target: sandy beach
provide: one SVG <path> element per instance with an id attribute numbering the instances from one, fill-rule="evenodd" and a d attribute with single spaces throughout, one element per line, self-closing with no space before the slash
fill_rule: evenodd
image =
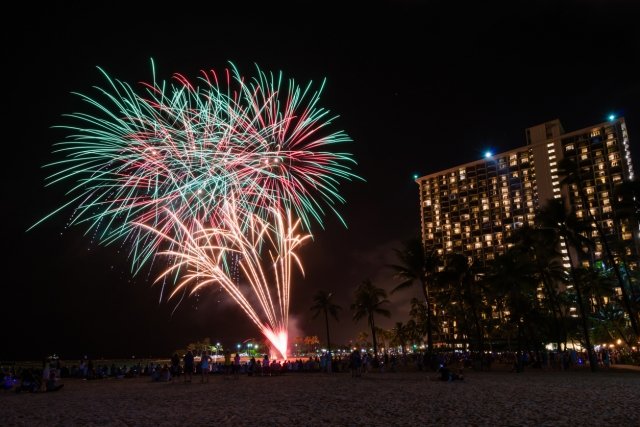
<path id="1" fill-rule="evenodd" d="M 605 425 L 640 426 L 640 371 L 630 372 L 615 370 L 593 374 L 587 371 L 551 372 L 530 371 L 517 374 L 503 370 L 490 372 L 466 372 L 464 381 L 444 382 L 434 380 L 435 374 L 422 372 L 390 373 L 371 373 L 355 379 L 347 373 L 293 373 L 276 377 L 241 377 L 237 379 L 212 376 L 209 383 L 201 384 L 199 377 L 194 376 L 192 383 L 184 383 L 182 378 L 166 383 L 152 383 L 148 377 L 94 380 L 63 379 L 64 388 L 56 393 L 25 393 L 5 392 L 0 394 L 3 426 L 147 426 L 218 425 L 303 426 L 323 424 L 333 426 L 391 426 L 441 425 L 472 426 L 488 425 L 509 426 L 600 426 Z"/>

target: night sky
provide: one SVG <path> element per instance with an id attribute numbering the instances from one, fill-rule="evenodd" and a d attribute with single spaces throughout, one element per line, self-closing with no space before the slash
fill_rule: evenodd
<path id="1" fill-rule="evenodd" d="M 24 230 L 63 203 L 65 184 L 44 188 L 44 164 L 56 159 L 51 148 L 67 134 L 51 126 L 70 123 L 61 115 L 87 109 L 71 92 L 93 93 L 91 87 L 105 83 L 95 66 L 101 66 L 113 77 L 133 84 L 151 79 L 150 57 L 155 61 L 158 78 L 168 80 L 175 71 L 195 78 L 200 68 L 221 70 L 232 60 L 246 76 L 252 74 L 254 63 L 266 70 L 281 71 L 300 82 L 328 80 L 320 105 L 340 115 L 332 130 L 344 129 L 355 141 L 341 148 L 354 153 L 358 172 L 367 182 L 344 182 L 340 189 L 347 202 L 340 210 L 349 228 L 330 216 L 313 229 L 314 241 L 301 250 L 307 277 L 293 279 L 291 304 L 292 334 L 325 337 L 323 319 L 311 319 L 312 295 L 319 289 L 331 290 L 343 308 L 339 323 L 332 322 L 332 341 L 345 343 L 367 328 L 365 319 L 354 325 L 349 308 L 355 287 L 367 278 L 389 291 L 395 283 L 386 265 L 394 261 L 393 249 L 419 234 L 418 188 L 412 175 L 423 175 L 480 158 L 485 150 L 505 151 L 525 144 L 524 128 L 558 117 L 568 131 L 604 121 L 609 113 L 626 117 L 637 167 L 640 148 L 640 14 L 633 2 L 602 1 L 514 2 L 517 6 L 483 2 L 473 5 L 445 2 L 377 1 L 357 9 L 305 2 L 257 8 L 238 4 L 215 8 L 177 3 L 170 8 L 133 9 L 131 5 L 98 9 L 93 6 L 62 7 L 25 5 L 22 12 L 6 18 L 17 20 L 21 31 L 12 33 L 4 26 L 3 86 L 7 97 L 2 104 L 5 152 L 2 171 L 4 240 L 0 319 L 3 333 L 0 360 L 38 358 L 56 352 L 66 358 L 89 357 L 163 357 L 193 341 L 206 337 L 230 345 L 260 335 L 230 299 L 212 289 L 182 302 L 159 300 L 160 290 L 145 273 L 131 277 L 126 251 L 96 245 L 82 227 L 64 228 L 72 211 L 66 210 L 32 231 Z M 383 328 L 408 319 L 408 302 L 413 292 L 391 294 L 392 319 L 379 319 Z"/>

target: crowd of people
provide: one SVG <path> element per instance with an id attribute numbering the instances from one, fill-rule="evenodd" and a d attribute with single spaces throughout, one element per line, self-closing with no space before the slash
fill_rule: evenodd
<path id="1" fill-rule="evenodd" d="M 42 369 L 24 368 L 17 371 L 15 369 L 7 368 L 2 368 L 2 390 L 13 390 L 18 393 L 23 392 L 35 393 L 36 392 L 54 392 L 59 390 L 64 386 L 60 382 L 60 369 L 59 365 L 50 360 L 46 359 L 42 362 Z"/>
<path id="2" fill-rule="evenodd" d="M 534 352 L 488 352 L 481 354 L 458 351 L 454 352 L 395 354 L 383 353 L 375 357 L 372 352 L 354 350 L 350 353 L 341 352 L 336 355 L 329 352 L 313 357 L 284 360 L 270 359 L 268 354 L 241 358 L 239 353 L 224 352 L 221 358 L 215 357 L 207 351 L 197 352 L 189 350 L 182 357 L 175 353 L 168 362 L 160 363 L 149 362 L 144 365 L 140 362 L 127 365 L 105 364 L 96 364 L 89 358 L 82 359 L 69 368 L 58 359 L 43 360 L 41 369 L 2 367 L 2 389 L 20 392 L 54 392 L 63 388 L 60 378 L 79 378 L 89 380 L 108 378 L 130 378 L 148 375 L 153 382 L 166 382 L 178 379 L 184 382 L 191 382 L 196 375 L 202 383 L 209 382 L 210 375 L 221 375 L 225 378 L 237 378 L 241 375 L 254 376 L 273 376 L 296 372 L 350 372 L 352 377 L 360 377 L 369 372 L 394 372 L 400 369 L 411 369 L 437 373 L 436 379 L 446 381 L 461 380 L 463 369 L 490 370 L 495 363 L 510 368 L 514 372 L 521 372 L 525 369 L 562 370 L 572 370 L 588 367 L 588 359 L 585 353 L 569 349 L 561 352 L 544 351 Z M 619 354 L 607 348 L 600 348 L 597 353 L 599 368 L 607 369 L 619 362 Z"/>

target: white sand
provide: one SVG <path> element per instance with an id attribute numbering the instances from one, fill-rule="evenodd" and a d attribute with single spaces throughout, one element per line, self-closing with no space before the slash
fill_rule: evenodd
<path id="1" fill-rule="evenodd" d="M 435 425 L 476 426 L 482 425 L 513 426 L 640 426 L 640 372 L 601 372 L 594 374 L 587 371 L 557 372 L 530 371 L 519 374 L 503 371 L 489 372 L 465 372 L 465 381 L 443 382 L 430 380 L 436 374 L 423 372 L 368 374 L 360 378 L 353 378 L 348 374 L 293 373 L 278 377 L 241 377 L 236 380 L 213 375 L 208 384 L 201 384 L 199 376 L 194 376 L 192 383 L 184 383 L 181 379 L 167 383 L 152 383 L 149 378 L 93 380 L 63 379 L 64 389 L 53 393 L 0 393 L 0 426 L 207 426 L 219 425 L 286 426 L 412 426 Z"/>

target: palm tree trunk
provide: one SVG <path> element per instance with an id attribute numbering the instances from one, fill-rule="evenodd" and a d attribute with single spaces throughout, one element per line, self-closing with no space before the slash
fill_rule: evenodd
<path id="1" fill-rule="evenodd" d="M 515 369 L 516 367 L 516 372 L 522 372 L 524 367 L 523 364 L 524 359 L 523 354 L 523 347 L 522 338 L 523 334 L 522 327 L 522 323 L 518 318 L 517 333 L 517 353 L 516 364 Z"/>
<path id="2" fill-rule="evenodd" d="M 590 368 L 592 372 L 597 372 L 597 359 L 591 344 L 587 318 L 587 313 L 584 305 L 582 293 L 580 284 L 575 273 L 575 270 L 570 250 L 567 250 L 567 254 L 569 258 L 570 270 L 576 292 L 576 295 L 581 315 L 581 321 L 585 342 L 590 363 Z M 567 236 L 563 236 L 568 243 L 569 240 Z"/>
<path id="3" fill-rule="evenodd" d="M 371 328 L 372 334 L 373 347 L 374 353 L 374 357 L 377 358 L 377 343 L 375 330 L 375 326 L 373 316 L 373 314 L 369 314 L 369 323 Z"/>
<path id="4" fill-rule="evenodd" d="M 422 282 L 422 288 L 427 310 L 427 342 L 428 351 L 431 352 L 433 351 L 432 322 L 431 316 L 432 317 L 430 301 L 428 287 L 428 282 Z"/>
<path id="5" fill-rule="evenodd" d="M 329 329 L 328 314 L 326 308 L 324 311 L 326 327 L 327 339 L 327 344 L 328 352 L 331 353 L 331 349 L 330 338 Z"/>
<path id="6" fill-rule="evenodd" d="M 561 339 L 562 335 L 566 335 L 566 332 L 564 330 L 564 322 L 561 322 L 562 316 L 562 312 L 557 302 L 556 296 L 549 279 L 545 273 L 543 268 L 538 264 L 541 274 L 542 281 L 547 293 L 550 303 L 553 315 L 555 328 L 556 342 L 558 353 L 561 349 Z"/>

